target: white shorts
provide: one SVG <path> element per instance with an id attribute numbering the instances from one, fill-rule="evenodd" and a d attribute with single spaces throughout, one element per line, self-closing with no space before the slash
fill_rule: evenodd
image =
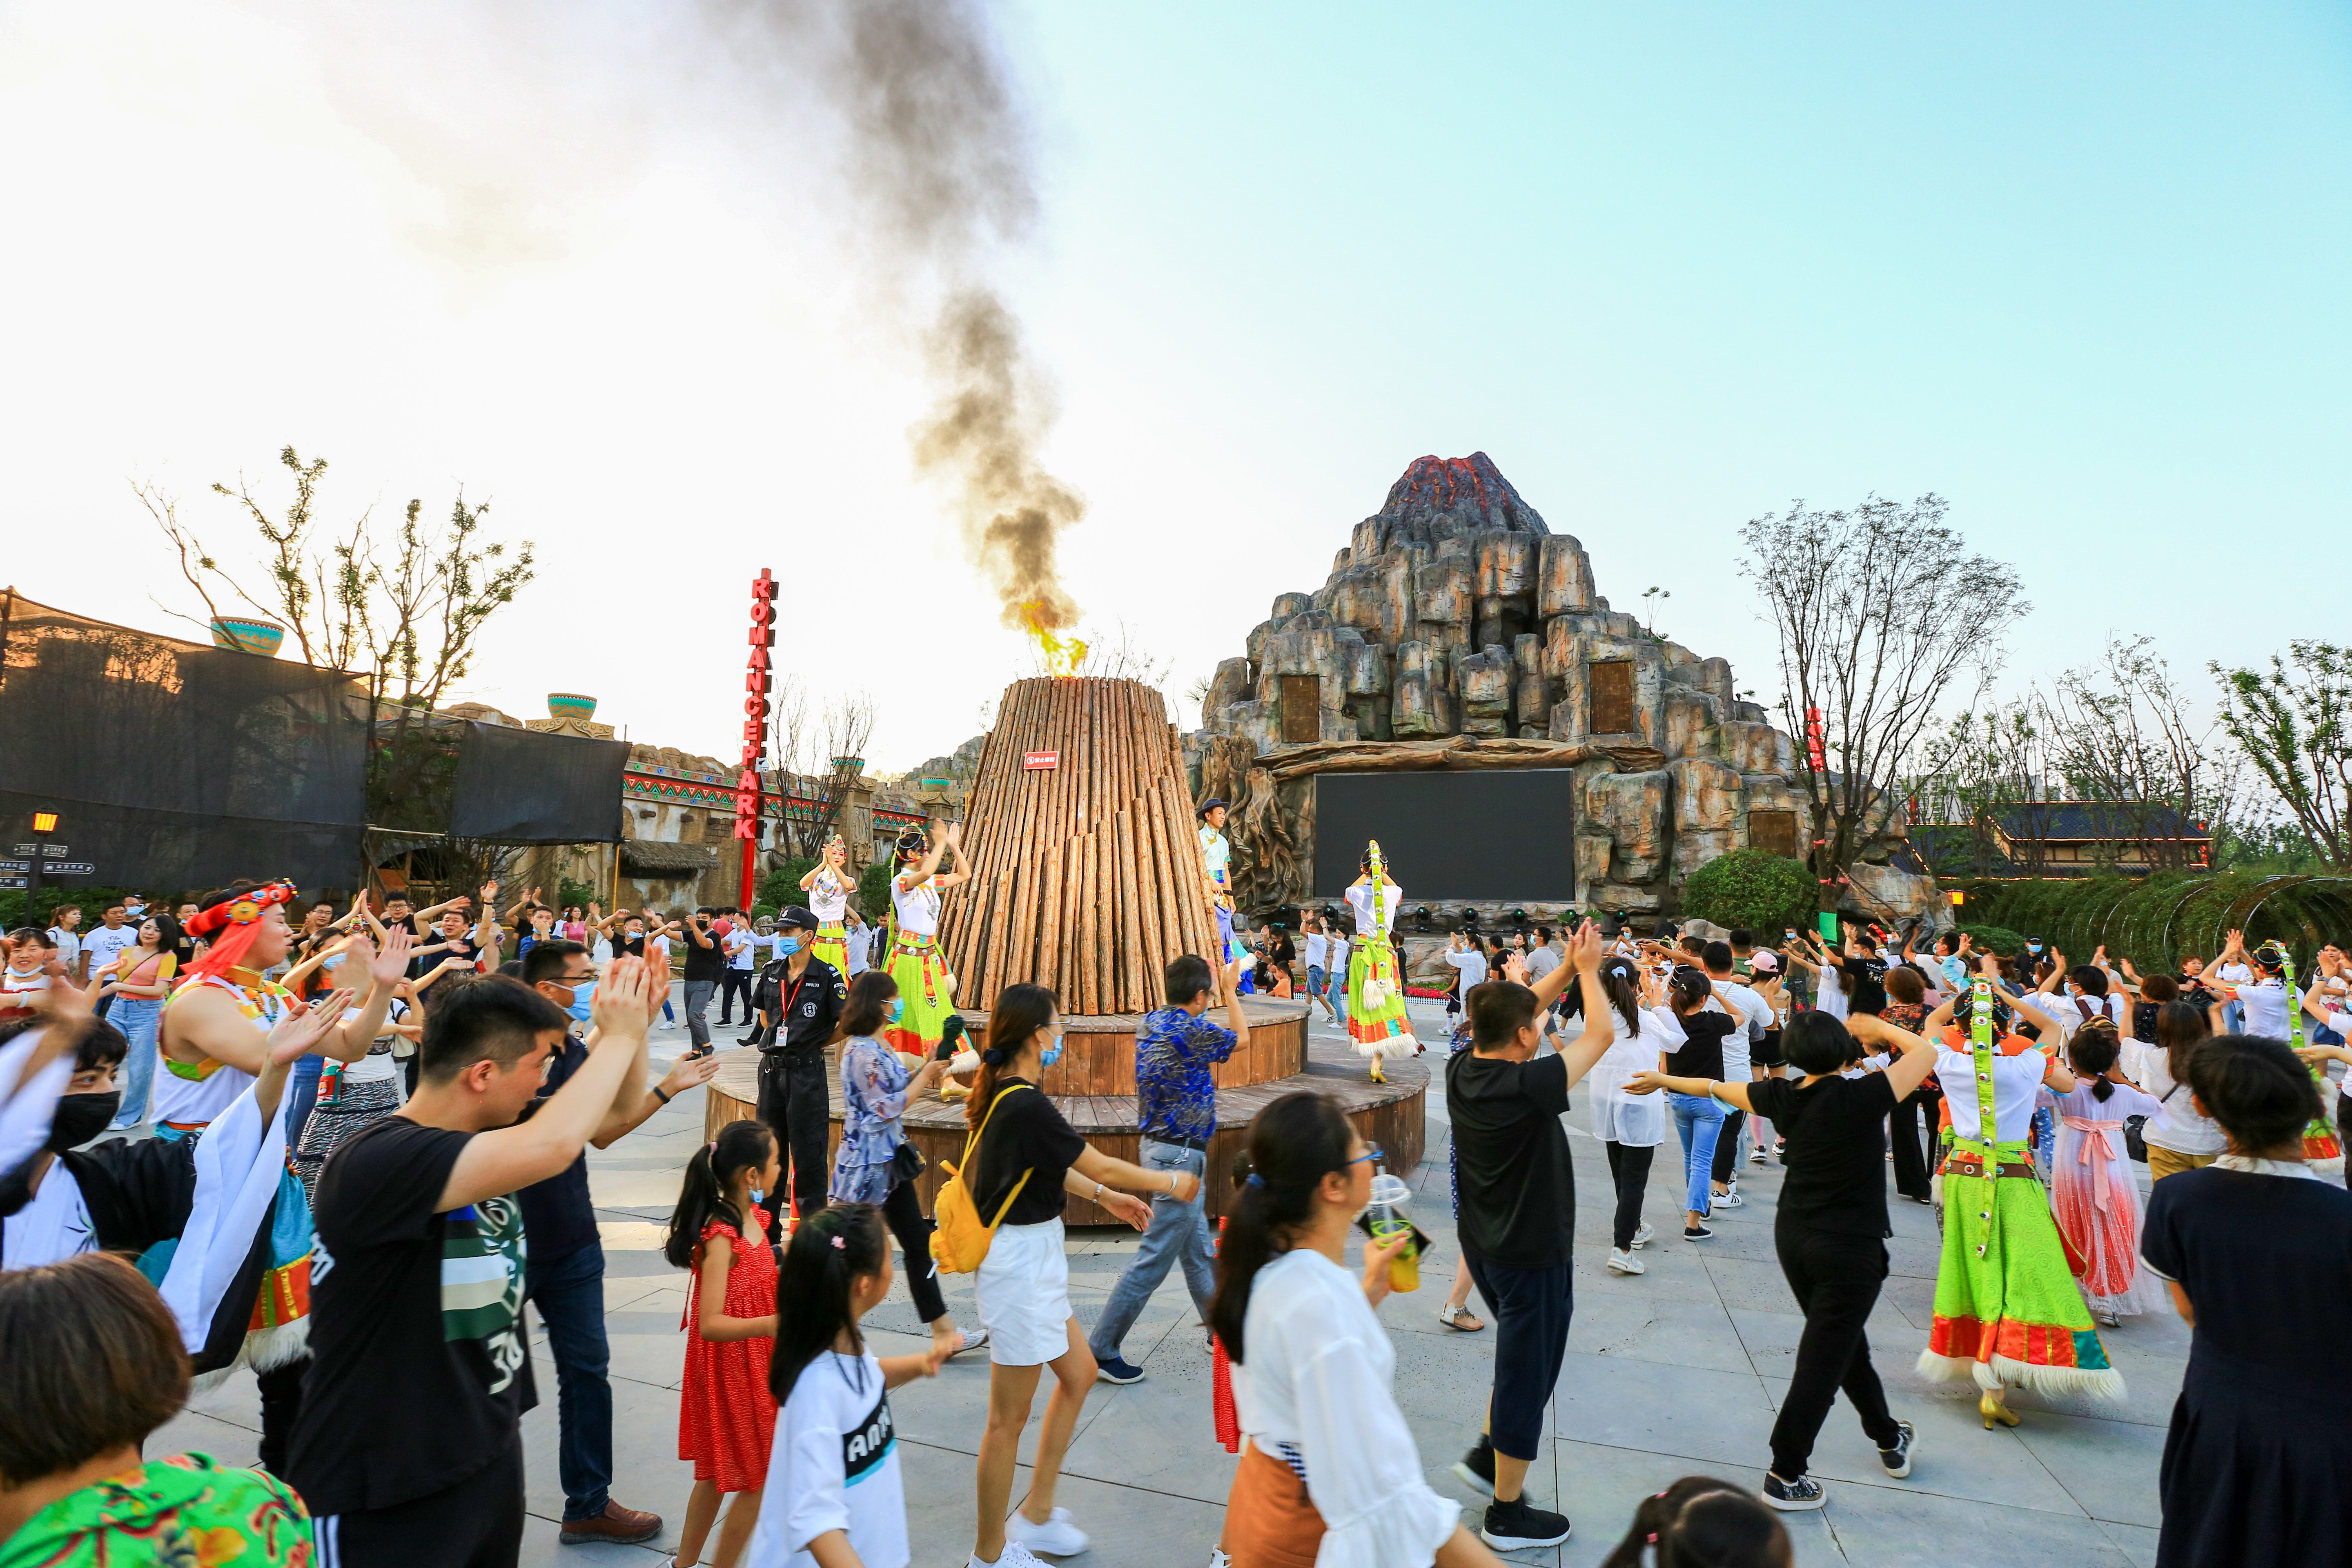
<path id="1" fill-rule="evenodd" d="M 1063 1221 L 1058 1218 L 1039 1224 L 999 1226 L 988 1254 L 974 1278 L 979 1321 L 989 1335 L 991 1363 L 1009 1366 L 1038 1366 L 1060 1358 L 1070 1349 L 1068 1324 L 1073 1316 L 1067 1294 L 1068 1273 Z"/>

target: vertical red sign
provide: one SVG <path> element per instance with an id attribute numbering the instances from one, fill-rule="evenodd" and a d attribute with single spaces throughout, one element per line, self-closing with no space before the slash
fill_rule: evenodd
<path id="1" fill-rule="evenodd" d="M 734 837 L 740 846 L 740 907 L 749 911 L 755 900 L 757 856 L 761 798 L 760 773 L 763 759 L 772 680 L 771 656 L 773 644 L 773 582 L 770 569 L 763 567 L 752 584 L 741 752 L 735 797 Z"/>

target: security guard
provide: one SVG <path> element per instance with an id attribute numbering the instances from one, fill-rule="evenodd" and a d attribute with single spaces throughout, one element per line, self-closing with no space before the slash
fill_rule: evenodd
<path id="1" fill-rule="evenodd" d="M 843 1039 L 839 1023 L 846 1002 L 846 982 L 836 969 L 811 955 L 819 923 L 809 909 L 791 906 L 777 916 L 776 957 L 761 969 L 754 992 L 761 1051 L 757 1115 L 775 1134 L 790 1165 L 789 1187 L 799 1216 L 805 1217 L 826 1205 L 829 1176 L 827 1155 L 829 1110 L 824 1048 Z M 784 1204 L 772 1198 L 769 1240 L 781 1241 Z"/>

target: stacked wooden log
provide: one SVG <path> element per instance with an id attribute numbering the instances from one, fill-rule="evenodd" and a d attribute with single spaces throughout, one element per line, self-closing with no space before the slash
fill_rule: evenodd
<path id="1" fill-rule="evenodd" d="M 1003 697 L 966 807 L 962 847 L 974 879 L 946 898 L 940 940 L 962 1006 L 985 1008 L 1003 986 L 1025 981 L 1053 988 L 1069 1016 L 1138 1013 L 1160 1005 L 1164 965 L 1181 952 L 1214 957 L 1217 938 L 1177 735 L 1158 690 L 1130 679 L 1042 677 L 1015 682 Z"/>

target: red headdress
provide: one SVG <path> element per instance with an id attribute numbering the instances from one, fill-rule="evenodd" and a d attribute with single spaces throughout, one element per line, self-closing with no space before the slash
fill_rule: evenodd
<path id="1" fill-rule="evenodd" d="M 296 887 L 289 880 L 281 879 L 236 893 L 195 913 L 183 928 L 192 936 L 210 936 L 208 952 L 180 973 L 186 975 L 218 975 L 240 965 L 257 935 L 259 922 L 269 907 L 289 904 L 299 896 Z"/>

